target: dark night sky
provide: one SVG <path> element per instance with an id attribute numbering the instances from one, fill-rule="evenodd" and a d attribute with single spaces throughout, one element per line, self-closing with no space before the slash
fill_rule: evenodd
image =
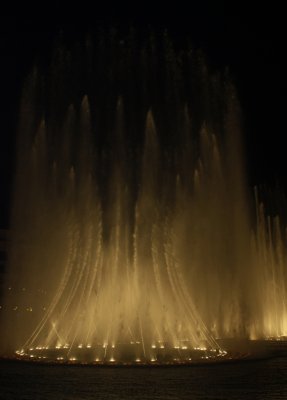
<path id="1" fill-rule="evenodd" d="M 12 7 L 1 10 L 0 23 L 0 97 L 1 101 L 0 116 L 1 120 L 0 147 L 0 228 L 8 224 L 9 194 L 13 172 L 13 162 L 14 136 L 16 130 L 20 91 L 23 80 L 37 57 L 45 61 L 56 35 L 62 30 L 72 41 L 82 36 L 86 32 L 94 32 L 100 27 L 116 25 L 123 34 L 128 31 L 130 24 L 140 29 L 144 29 L 149 25 L 156 29 L 167 29 L 174 40 L 179 42 L 188 35 L 194 46 L 203 48 L 210 62 L 214 67 L 223 68 L 227 66 L 235 80 L 243 110 L 243 121 L 249 185 L 265 183 L 273 187 L 278 180 L 287 190 L 287 180 L 285 176 L 285 125 L 287 84 L 285 54 L 286 48 L 285 39 L 286 29 L 285 14 L 279 2 L 270 4 L 252 2 L 252 9 L 247 3 L 236 1 L 211 1 L 188 2 L 190 9 L 176 2 L 154 5 L 135 2 L 129 8 L 121 2 L 97 6 L 94 11 L 82 2 L 66 7 L 39 1 L 37 6 L 29 6 L 25 1 L 13 11 Z"/>

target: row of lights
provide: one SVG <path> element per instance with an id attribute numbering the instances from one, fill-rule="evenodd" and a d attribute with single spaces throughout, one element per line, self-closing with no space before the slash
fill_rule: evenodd
<path id="1" fill-rule="evenodd" d="M 83 344 L 79 344 L 77 347 L 80 349 L 85 348 L 92 348 L 92 346 L 91 344 L 87 344 L 85 347 Z M 70 347 L 69 344 L 62 345 L 60 344 L 61 345 L 56 345 L 55 349 L 68 348 Z M 186 346 L 174 346 L 174 349 L 180 349 L 185 350 L 189 348 Z M 166 348 L 165 347 L 164 345 L 161 345 L 158 347 L 155 345 L 151 345 L 151 348 L 154 349 L 158 348 L 162 349 Z M 196 350 L 203 350 L 201 351 L 208 350 L 205 348 L 193 348 Z M 105 343 L 102 346 L 105 350 L 108 346 L 109 345 Z M 113 343 L 110 347 L 114 349 L 116 347 Z M 36 349 L 40 349 L 45 348 L 45 347 L 38 346 Z M 134 344 L 134 342 L 131 342 L 131 344 Z M 139 344 L 141 343 L 139 342 L 135 342 Z M 49 348 L 47 347 L 46 347 L 47 349 Z M 215 349 L 214 351 L 216 351 Z"/>
<path id="2" fill-rule="evenodd" d="M 59 344 L 55 345 L 55 349 L 67 349 L 71 346 L 67 343 L 65 345 Z M 77 347 L 80 349 L 84 348 L 88 348 L 89 349 L 93 347 L 90 343 L 85 346 L 84 345 L 80 343 Z M 189 349 L 188 346 L 184 345 L 185 346 L 174 346 L 174 349 L 180 350 L 185 350 Z M 204 351 L 209 350 L 205 347 L 194 347 L 193 350 Z M 37 350 L 49 349 L 49 346 L 37 346 L 36 349 Z M 106 342 L 101 346 L 105 349 L 109 346 Z M 156 349 L 157 347 L 154 343 L 151 347 L 152 349 Z M 161 344 L 158 348 L 163 349 L 166 347 L 162 345 Z M 114 343 L 110 347 L 114 349 L 116 347 Z M 214 349 L 210 349 L 211 352 L 215 352 L 218 350 Z M 219 353 L 225 352 L 223 350 L 219 350 Z M 33 351 L 34 349 L 35 348 L 31 348 L 28 350 Z M 134 341 L 129 343 L 134 344 Z M 135 342 L 139 344 L 141 343 L 139 342 Z"/>
<path id="3" fill-rule="evenodd" d="M 28 356 L 32 359 L 47 359 L 47 357 L 45 356 L 38 356 L 31 354 L 32 355 L 28 355 L 24 353 L 17 353 L 21 356 Z M 107 360 L 104 361 L 99 358 L 97 358 L 93 361 L 97 363 L 108 362 L 115 363 L 116 361 L 117 360 L 113 357 L 110 358 L 110 359 L 106 361 Z M 73 362 L 78 361 L 76 357 L 71 357 L 66 361 Z M 59 361 L 63 361 L 66 359 L 63 357 L 57 357 L 56 360 Z M 142 362 L 140 358 L 136 358 L 133 362 L 140 363 Z M 157 359 L 153 357 L 152 357 L 149 361 L 153 363 L 157 361 Z M 174 358 L 173 361 L 176 362 L 181 362 L 183 361 L 178 358 Z M 211 357 L 207 356 L 202 356 L 201 359 L 208 359 Z M 189 356 L 188 361 L 192 361 L 192 358 L 190 357 Z M 222 355 L 226 354 L 226 352 L 222 352 L 221 356 Z"/>
<path id="4" fill-rule="evenodd" d="M 23 353 L 25 352 L 16 351 L 17 354 L 21 356 L 29 356 L 29 358 L 34 359 L 47 359 L 47 356 L 42 356 L 30 354 L 30 355 Z M 75 357 L 70 357 L 68 360 L 68 361 L 73 362 L 77 361 L 77 358 Z M 116 359 L 114 357 L 112 357 L 107 361 L 112 363 L 116 362 Z M 55 359 L 58 361 L 64 361 L 65 359 L 64 357 L 60 357 L 60 356 Z M 96 357 L 95 362 L 100 363 L 104 362 L 99 358 L 97 358 Z M 140 358 L 136 358 L 134 361 L 137 363 L 141 363 L 141 359 Z M 155 358 L 151 358 L 150 362 L 155 362 L 156 360 Z"/>
<path id="5" fill-rule="evenodd" d="M 20 308 L 16 305 L 15 304 L 12 308 L 12 311 L 18 311 L 19 309 Z M 32 307 L 28 306 L 30 307 L 26 307 L 25 311 L 31 312 L 33 311 Z M 0 309 L 3 309 L 3 307 L 4 306 L 0 305 Z"/>
<path id="6" fill-rule="evenodd" d="M 11 309 L 13 311 L 19 311 L 23 310 L 28 312 L 32 312 L 33 310 L 32 306 L 28 306 L 25 308 L 21 308 L 17 305 L 14 305 Z M 0 310 L 3 309 L 4 311 L 4 307 L 1 305 L 0 306 Z M 46 307 L 42 307 L 42 310 L 45 311 L 46 311 Z M 10 308 L 8 308 L 9 311 Z"/>
<path id="7" fill-rule="evenodd" d="M 21 350 L 17 350 L 16 353 L 17 354 L 21 356 L 27 356 L 32 359 L 45 359 L 49 358 L 47 356 L 43 356 L 32 354 L 27 354 L 23 349 Z M 97 363 L 108 362 L 114 363 L 117 361 L 116 360 L 112 355 L 109 360 L 103 360 L 97 357 L 97 358 L 93 361 Z M 58 361 L 64 361 L 64 360 L 68 361 L 73 362 L 77 361 L 77 357 L 71 357 L 67 360 L 63 357 L 59 356 L 55 359 Z M 224 356 L 228 353 L 224 350 L 219 350 L 219 356 Z M 44 347 L 40 346 L 35 347 L 36 350 L 49 349 L 49 347 L 48 346 Z M 133 361 L 136 363 L 140 363 L 143 361 L 138 357 Z M 151 357 L 150 362 L 154 363 L 158 360 L 154 357 Z M 207 359 L 212 358 L 212 357 L 205 355 L 200 358 L 203 359 Z M 176 362 L 181 362 L 180 358 L 174 358 L 173 361 Z M 192 361 L 192 357 L 188 357 L 188 361 Z M 30 347 L 29 351 L 33 351 L 35 349 Z"/>
<path id="8" fill-rule="evenodd" d="M 37 292 L 45 294 L 47 294 L 47 291 L 43 289 L 37 289 Z M 22 287 L 20 290 L 24 292 L 27 291 L 26 287 Z M 12 291 L 13 287 L 12 289 L 12 286 L 9 286 L 8 289 L 8 291 Z"/>

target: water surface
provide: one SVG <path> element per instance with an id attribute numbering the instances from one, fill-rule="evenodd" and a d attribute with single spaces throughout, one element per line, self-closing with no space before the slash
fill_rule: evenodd
<path id="1" fill-rule="evenodd" d="M 71 366 L 50 366 L 8 362 L 0 362 L 0 379 L 1 391 L 0 398 L 5 400 L 16 399 L 38 399 L 42 400 L 65 399 L 158 399 L 171 400 L 176 399 L 233 400 L 246 399 L 255 400 L 272 399 L 287 399 L 287 359 L 275 359 L 229 364 L 191 367 L 147 368 L 107 368 Z"/>

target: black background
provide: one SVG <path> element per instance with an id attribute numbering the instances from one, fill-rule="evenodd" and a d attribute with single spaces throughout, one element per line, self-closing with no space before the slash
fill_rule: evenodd
<path id="1" fill-rule="evenodd" d="M 38 2 L 34 5 L 24 2 L 3 7 L 0 14 L 0 186 L 0 227 L 8 227 L 10 196 L 14 165 L 15 134 L 17 127 L 19 103 L 22 83 L 37 58 L 45 63 L 57 35 L 62 31 L 68 40 L 73 41 L 82 38 L 88 31 L 92 34 L 100 28 L 115 26 L 124 35 L 132 25 L 137 29 L 143 30 L 150 26 L 157 30 L 167 29 L 174 42 L 180 42 L 189 36 L 194 46 L 203 49 L 212 67 L 223 69 L 228 67 L 236 85 L 243 112 L 243 129 L 248 183 L 249 187 L 265 184 L 272 188 L 280 185 L 286 193 L 287 185 L 285 161 L 286 147 L 285 143 L 286 131 L 285 125 L 287 80 L 285 55 L 286 49 L 286 29 L 285 12 L 279 2 L 264 2 L 215 1 L 191 1 L 181 4 L 177 2 L 152 4 L 135 2 L 128 5 L 121 2 L 113 3 L 89 3 L 79 2 L 72 4 Z"/>

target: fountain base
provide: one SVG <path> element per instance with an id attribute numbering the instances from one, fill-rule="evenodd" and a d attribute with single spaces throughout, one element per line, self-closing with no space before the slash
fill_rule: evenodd
<path id="1" fill-rule="evenodd" d="M 158 346 L 153 345 L 150 349 L 144 349 L 140 342 L 127 343 L 119 343 L 115 345 L 86 345 L 88 346 L 79 345 L 75 347 L 64 346 L 48 347 L 38 346 L 34 348 L 16 350 L 15 358 L 21 360 L 48 363 L 75 364 L 110 365 L 180 365 L 215 362 L 225 360 L 230 357 L 225 350 L 202 347 L 193 348 L 185 345 L 179 347 L 173 347 L 166 344 Z"/>

